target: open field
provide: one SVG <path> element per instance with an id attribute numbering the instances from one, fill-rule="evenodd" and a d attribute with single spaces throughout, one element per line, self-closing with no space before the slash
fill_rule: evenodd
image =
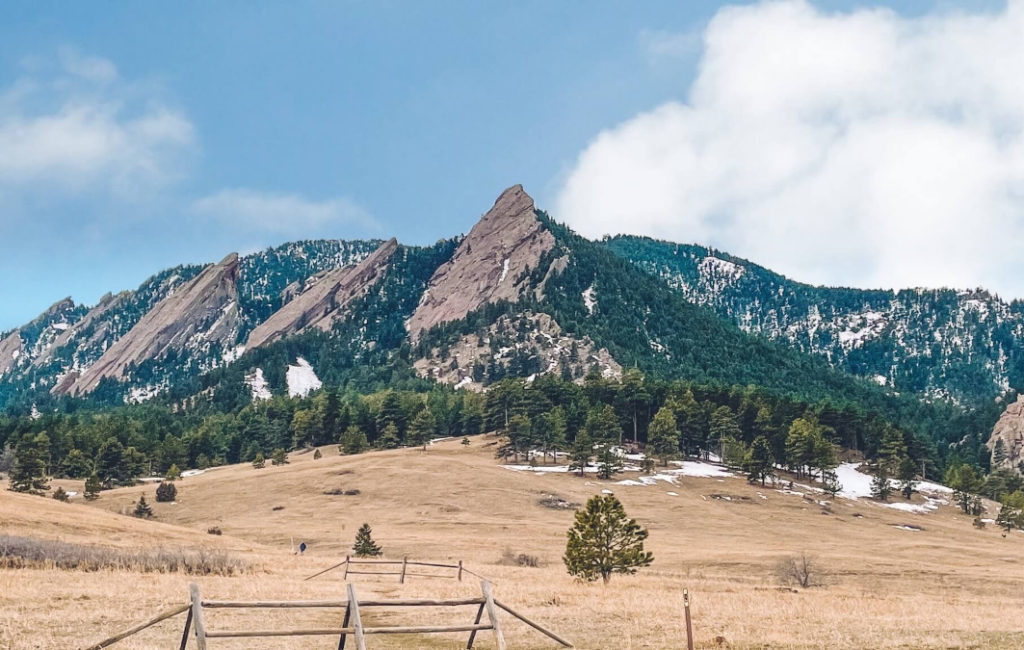
<path id="1" fill-rule="evenodd" d="M 992 525 L 980 531 L 950 506 L 928 515 L 901 512 L 866 501 L 837 499 L 830 515 L 801 496 L 749 485 L 741 478 L 681 478 L 678 485 L 626 486 L 575 476 L 513 472 L 495 464 L 491 437 L 478 437 L 468 449 L 453 441 L 440 442 L 425 452 L 409 449 L 340 457 L 334 447 L 323 447 L 324 458 L 314 461 L 311 454 L 291 454 L 291 465 L 256 470 L 247 465 L 220 468 L 178 482 L 178 504 L 155 504 L 153 485 L 111 490 L 90 505 L 78 498 L 67 504 L 0 491 L 0 533 L 124 548 L 217 548 L 249 563 L 247 572 L 231 577 L 118 571 L 60 571 L 42 568 L 0 570 L 0 648 L 80 648 L 187 599 L 187 583 L 198 581 L 206 597 L 220 599 L 344 599 L 345 586 L 338 571 L 305 582 L 301 579 L 344 558 L 361 523 L 369 522 L 388 557 L 457 561 L 494 580 L 496 597 L 584 648 L 683 648 L 682 589 L 690 589 L 699 648 L 1024 648 L 1024 562 L 1024 534 L 1003 537 Z M 632 515 L 648 528 L 655 564 L 635 576 L 615 576 L 609 586 L 578 584 L 566 575 L 560 559 L 573 511 L 545 508 L 538 501 L 549 494 L 577 503 L 604 489 L 614 490 Z M 400 586 L 393 577 L 363 577 L 355 582 L 359 596 L 446 597 L 479 595 L 479 582 L 415 578 Z M 338 625 L 340 611 L 244 612 L 218 611 L 209 616 L 213 627 L 298 627 Z M 828 570 L 828 586 L 795 590 L 780 587 L 774 571 L 778 558 L 807 550 Z M 372 611 L 363 620 L 375 623 L 470 623 L 475 611 L 469 609 Z M 447 637 L 371 637 L 369 648 L 464 648 L 466 634 Z M 338 641 L 316 637 L 291 641 L 211 640 L 212 648 L 334 648 Z M 113 647 L 134 648 L 172 647 L 180 637 L 181 617 Z M 510 648 L 557 647 L 529 628 L 503 617 Z M 142 521 L 120 515 L 144 491 L 158 520 Z M 539 569 L 500 564 L 505 549 L 539 557 Z M 310 546 L 303 557 L 289 552 L 301 540 Z M 336 488 L 361 491 L 354 496 L 322 494 Z M 488 633 L 480 634 L 479 647 L 494 647 Z M 67 489 L 81 490 L 81 482 L 55 481 Z M 209 526 L 220 526 L 224 536 L 206 535 Z M 906 523 L 923 528 L 917 531 L 897 528 Z M 709 497 L 729 494 L 731 501 Z"/>

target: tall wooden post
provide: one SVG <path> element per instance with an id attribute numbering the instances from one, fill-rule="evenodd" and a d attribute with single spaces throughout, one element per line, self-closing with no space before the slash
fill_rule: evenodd
<path id="1" fill-rule="evenodd" d="M 400 584 L 404 584 L 406 576 L 407 566 L 407 556 L 404 556 L 403 558 L 401 574 L 400 579 Z"/>
<path id="2" fill-rule="evenodd" d="M 190 608 L 187 614 L 179 650 L 186 650 L 187 645 L 193 616 L 192 609 Z"/>
<path id="3" fill-rule="evenodd" d="M 485 610 L 485 604 L 481 604 L 479 607 L 473 624 L 478 625 L 482 618 L 483 614 Z M 477 632 L 477 630 L 472 630 L 470 634 L 466 648 L 468 650 L 472 650 Z"/>
<path id="4" fill-rule="evenodd" d="M 350 561 L 350 556 L 348 555 L 346 556 L 345 565 L 345 569 L 343 577 L 343 581 L 347 581 L 348 571 L 349 573 Z"/>
<path id="5" fill-rule="evenodd" d="M 351 616 L 351 622 L 354 629 L 354 634 L 356 642 L 356 650 L 366 650 L 364 631 L 362 625 L 358 603 L 353 584 L 349 584 L 347 588 L 348 598 L 348 605 Z"/>
<path id="6" fill-rule="evenodd" d="M 459 559 L 458 566 L 458 581 L 462 582 L 463 568 L 463 561 Z"/>
<path id="7" fill-rule="evenodd" d="M 482 580 L 481 585 L 485 601 L 484 603 L 489 620 L 493 630 L 497 650 L 507 650 L 507 648 L 500 625 L 497 614 L 497 609 L 494 602 L 491 583 L 486 580 Z"/>
<path id="8" fill-rule="evenodd" d="M 197 650 L 206 650 L 206 632 L 203 614 L 201 596 L 199 586 L 195 583 L 190 583 L 190 589 L 192 620 L 194 626 L 196 638 Z"/>
<path id="9" fill-rule="evenodd" d="M 694 650 L 694 642 L 693 638 L 690 605 L 690 601 L 688 591 L 684 589 L 684 595 L 683 593 L 684 603 L 685 618 L 687 641 L 687 646 L 688 650 Z"/>

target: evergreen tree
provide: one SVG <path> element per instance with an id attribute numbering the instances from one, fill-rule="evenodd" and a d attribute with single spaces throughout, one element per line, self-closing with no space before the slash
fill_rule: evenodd
<path id="1" fill-rule="evenodd" d="M 619 394 L 628 412 L 632 426 L 633 443 L 637 443 L 638 439 L 640 412 L 647 407 L 650 400 L 650 396 L 645 386 L 643 373 L 638 368 L 630 368 L 623 371 Z M 622 430 L 621 425 L 618 429 L 620 445 L 622 441 Z"/>
<path id="2" fill-rule="evenodd" d="M 164 479 L 168 481 L 173 481 L 177 480 L 181 478 L 181 474 L 180 470 L 176 464 L 172 464 L 169 468 Z"/>
<path id="3" fill-rule="evenodd" d="M 60 464 L 60 470 L 62 475 L 68 478 L 83 478 L 89 476 L 93 470 L 93 463 L 85 454 L 81 449 L 73 448 L 67 454 Z"/>
<path id="4" fill-rule="evenodd" d="M 622 429 L 614 408 L 609 404 L 602 407 L 596 407 L 590 411 L 584 427 L 590 439 L 595 443 L 611 442 L 620 441 L 622 436 Z"/>
<path id="5" fill-rule="evenodd" d="M 350 425 L 342 435 L 339 447 L 339 451 L 344 454 L 352 455 L 361 453 L 367 449 L 369 445 L 366 436 L 360 428 L 354 425 Z"/>
<path id="6" fill-rule="evenodd" d="M 58 489 L 53 493 L 52 497 L 56 500 L 60 501 L 65 502 L 69 501 L 69 496 L 67 492 L 62 487 L 58 487 Z"/>
<path id="7" fill-rule="evenodd" d="M 996 525 L 1004 530 L 1003 536 L 1015 529 L 1019 529 L 1024 528 L 1024 492 L 1018 491 L 1004 496 L 1000 510 L 995 521 Z"/>
<path id="8" fill-rule="evenodd" d="M 99 494 L 102 488 L 102 483 L 96 474 L 92 474 L 86 479 L 84 487 L 84 498 L 91 501 L 99 498 Z"/>
<path id="9" fill-rule="evenodd" d="M 843 487 L 839 481 L 838 476 L 834 469 L 823 471 L 822 479 L 823 489 L 833 498 L 839 494 L 842 491 Z"/>
<path id="10" fill-rule="evenodd" d="M 593 444 L 589 436 L 585 430 L 580 430 L 577 435 L 570 450 L 570 456 L 569 471 L 578 471 L 581 478 L 584 474 L 585 468 L 589 466 L 593 453 Z"/>
<path id="11" fill-rule="evenodd" d="M 467 447 L 471 445 L 469 438 L 464 436 L 462 439 L 460 444 Z"/>
<path id="12" fill-rule="evenodd" d="M 409 426 L 408 438 L 408 442 L 414 445 L 422 445 L 423 452 L 427 450 L 427 445 L 435 433 L 436 429 L 436 421 L 431 411 L 427 408 L 423 408 L 415 416 Z"/>
<path id="13" fill-rule="evenodd" d="M 502 451 L 503 455 L 511 454 L 515 460 L 518 460 L 519 455 L 527 450 L 530 446 L 532 435 L 532 426 L 530 418 L 524 414 L 516 414 L 510 420 L 506 432 L 508 443 Z"/>
<path id="14" fill-rule="evenodd" d="M 542 451 L 545 458 L 549 452 L 554 460 L 557 456 L 557 452 L 565 449 L 566 443 L 567 420 L 565 410 L 562 406 L 556 406 L 541 418 L 541 430 L 537 437 L 542 447 Z"/>
<path id="15" fill-rule="evenodd" d="M 773 475 L 775 461 L 774 454 L 768 441 L 762 434 L 754 439 L 746 456 L 744 466 L 749 482 L 760 482 L 763 487 L 767 478 Z"/>
<path id="16" fill-rule="evenodd" d="M 882 501 L 887 501 L 892 491 L 889 481 L 889 470 L 887 464 L 879 464 L 871 483 L 871 494 L 873 498 Z"/>
<path id="17" fill-rule="evenodd" d="M 374 557 L 382 555 L 382 549 L 372 538 L 372 531 L 369 523 L 365 523 L 358 529 L 353 549 L 354 552 L 357 557 Z"/>
<path id="18" fill-rule="evenodd" d="M 975 496 L 979 491 L 982 485 L 982 480 L 975 469 L 969 465 L 950 466 L 945 475 L 944 480 L 946 485 L 954 490 L 954 500 L 964 513 L 968 514 L 976 509 Z"/>
<path id="19" fill-rule="evenodd" d="M 730 407 L 724 405 L 719 407 L 712 413 L 710 425 L 710 435 L 709 444 L 713 447 L 717 446 L 721 449 L 720 445 L 725 441 L 730 439 L 735 440 L 739 440 L 741 436 L 741 432 L 736 415 Z"/>
<path id="20" fill-rule="evenodd" d="M 607 585 L 613 573 L 633 574 L 638 568 L 651 565 L 654 554 L 644 551 L 644 541 L 648 536 L 648 532 L 627 516 L 621 502 L 613 495 L 595 495 L 576 513 L 574 525 L 567 533 L 568 541 L 563 559 L 569 574 L 586 581 L 593 581 L 599 578 Z"/>
<path id="21" fill-rule="evenodd" d="M 1006 457 L 1005 444 L 1002 438 L 998 438 L 995 444 L 992 453 L 992 465 L 997 468 L 1005 461 Z"/>
<path id="22" fill-rule="evenodd" d="M 610 480 L 617 473 L 623 471 L 623 463 L 621 457 L 610 443 L 600 443 L 596 449 L 596 457 L 598 465 L 597 474 L 598 478 L 605 480 Z"/>
<path id="23" fill-rule="evenodd" d="M 276 448 L 272 454 L 272 463 L 274 466 L 288 464 L 289 462 L 286 452 L 283 448 Z"/>
<path id="24" fill-rule="evenodd" d="M 177 489 L 173 483 L 167 482 L 163 482 L 157 487 L 156 494 L 156 502 L 172 502 L 176 501 Z"/>
<path id="25" fill-rule="evenodd" d="M 109 488 L 126 483 L 125 450 L 120 441 L 114 437 L 110 437 L 99 448 L 95 461 L 95 472 L 103 484 L 105 488 Z"/>
<path id="26" fill-rule="evenodd" d="M 655 415 L 650 424 L 648 434 L 648 442 L 649 454 L 654 456 L 661 460 L 663 466 L 667 466 L 668 460 L 675 455 L 679 447 L 679 434 L 673 410 L 663 406 Z"/>
<path id="27" fill-rule="evenodd" d="M 138 501 L 132 515 L 138 518 L 151 518 L 153 515 L 152 509 L 146 501 L 143 493 Z"/>
<path id="28" fill-rule="evenodd" d="M 398 447 L 400 443 L 398 427 L 394 422 L 389 422 L 383 430 L 383 432 L 377 442 L 377 444 L 380 448 L 387 449 L 394 449 Z"/>
<path id="29" fill-rule="evenodd" d="M 261 453 L 257 453 L 255 457 L 252 462 L 253 468 L 257 469 L 261 469 L 265 468 L 265 456 Z"/>
<path id="30" fill-rule="evenodd" d="M 50 447 L 49 437 L 44 433 L 40 433 L 34 436 L 25 435 L 19 442 L 15 450 L 15 461 L 9 477 L 10 489 L 14 491 L 39 495 L 49 489 L 47 477 L 47 470 Z"/>
<path id="31" fill-rule="evenodd" d="M 900 483 L 900 490 L 905 499 L 911 499 L 912 495 L 916 488 L 916 463 L 908 456 L 900 460 L 897 478 Z"/>

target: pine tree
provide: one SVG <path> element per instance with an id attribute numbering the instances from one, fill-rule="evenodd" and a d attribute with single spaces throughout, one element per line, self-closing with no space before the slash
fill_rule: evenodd
<path id="1" fill-rule="evenodd" d="M 19 442 L 15 450 L 15 461 L 9 477 L 10 489 L 14 491 L 39 495 L 49 489 L 47 478 L 47 470 L 50 447 L 49 437 L 44 433 L 40 433 L 33 437 L 26 435 Z"/>
<path id="2" fill-rule="evenodd" d="M 751 483 L 759 481 L 763 487 L 768 477 L 774 474 L 775 459 L 769 442 L 763 435 L 759 435 L 753 441 L 745 459 L 744 468 Z"/>
<path id="3" fill-rule="evenodd" d="M 84 487 L 84 498 L 91 501 L 99 498 L 99 494 L 102 488 L 102 483 L 96 474 L 92 474 L 86 479 Z"/>
<path id="4" fill-rule="evenodd" d="M 84 478 L 89 476 L 93 470 L 93 465 L 92 460 L 87 457 L 82 450 L 75 448 L 69 451 L 60 465 L 61 474 L 65 477 L 70 478 Z"/>
<path id="5" fill-rule="evenodd" d="M 621 472 L 623 468 L 622 458 L 611 443 L 602 443 L 597 446 L 596 457 L 598 465 L 597 472 L 598 479 L 609 480 L 617 473 Z"/>
<path id="6" fill-rule="evenodd" d="M 387 449 L 394 449 L 398 447 L 400 443 L 398 428 L 394 422 L 389 422 L 385 427 L 377 443 L 380 448 Z"/>
<path id="7" fill-rule="evenodd" d="M 897 478 L 900 482 L 900 490 L 905 499 L 911 499 L 913 493 L 916 488 L 916 465 L 910 457 L 904 457 L 900 462 Z"/>
<path id="8" fill-rule="evenodd" d="M 579 430 L 570 450 L 570 456 L 569 471 L 578 471 L 581 477 L 584 475 L 585 469 L 588 466 L 593 455 L 593 444 L 589 436 L 585 430 Z"/>
<path id="9" fill-rule="evenodd" d="M 382 548 L 372 540 L 372 531 L 369 523 L 364 523 L 357 532 L 353 550 L 357 557 L 374 557 L 382 555 Z"/>
<path id="10" fill-rule="evenodd" d="M 167 482 L 163 482 L 157 487 L 156 494 L 156 502 L 173 502 L 176 500 L 177 492 L 177 488 L 173 483 Z"/>
<path id="11" fill-rule="evenodd" d="M 554 461 L 557 457 L 557 452 L 565 449 L 566 443 L 567 420 L 564 407 L 556 406 L 549 411 L 542 419 L 541 433 L 538 437 L 545 457 L 550 452 Z"/>
<path id="12" fill-rule="evenodd" d="M 423 408 L 415 416 L 409 426 L 408 437 L 408 442 L 413 445 L 422 445 L 422 450 L 426 452 L 428 443 L 435 433 L 437 424 L 433 415 L 428 408 Z"/>
<path id="13" fill-rule="evenodd" d="M 151 508 L 147 502 L 143 493 L 138 501 L 134 510 L 133 515 L 138 518 L 150 518 L 154 515 Z"/>
<path id="14" fill-rule="evenodd" d="M 67 492 L 62 487 L 58 487 L 58 489 L 53 493 L 52 497 L 56 500 L 66 502 L 69 500 L 69 496 Z"/>
<path id="15" fill-rule="evenodd" d="M 1005 444 L 1002 438 L 998 438 L 995 444 L 992 453 L 992 464 L 993 468 L 997 468 L 1005 461 L 1006 457 Z"/>
<path id="16" fill-rule="evenodd" d="M 567 533 L 567 545 L 563 559 L 569 574 L 586 581 L 593 581 L 599 578 L 607 585 L 613 573 L 633 574 L 638 568 L 651 565 L 654 554 L 644 551 L 644 541 L 648 536 L 648 532 L 627 516 L 621 502 L 613 495 L 595 495 L 576 513 L 574 525 Z"/>
<path id="17" fill-rule="evenodd" d="M 322 454 L 321 450 L 318 448 L 314 451 L 313 458 L 314 460 L 318 460 L 322 458 Z"/>
<path id="18" fill-rule="evenodd" d="M 168 470 L 165 476 L 165 480 L 169 481 L 173 481 L 177 480 L 181 478 L 181 474 L 180 470 L 176 464 L 172 464 Z"/>
<path id="19" fill-rule="evenodd" d="M 1016 491 L 1003 497 L 1000 510 L 995 521 L 996 525 L 1004 530 L 1003 536 L 1015 529 L 1019 529 L 1024 528 L 1024 492 Z"/>
<path id="20" fill-rule="evenodd" d="M 276 448 L 272 454 L 272 463 L 274 466 L 288 464 L 289 462 L 286 452 L 283 448 Z"/>
<path id="21" fill-rule="evenodd" d="M 823 471 L 822 480 L 823 489 L 833 498 L 839 494 L 842 491 L 843 487 L 839 481 L 838 476 L 834 469 Z"/>
<path id="22" fill-rule="evenodd" d="M 663 407 L 657 411 L 649 426 L 648 437 L 648 447 L 652 455 L 660 459 L 663 466 L 667 466 L 669 459 L 675 455 L 679 446 L 679 433 L 674 413 L 671 409 Z"/>
<path id="23" fill-rule="evenodd" d="M 106 489 L 126 482 L 125 463 L 125 449 L 118 439 L 110 436 L 99 448 L 95 461 L 95 472 Z"/>
<path id="24" fill-rule="evenodd" d="M 981 488 L 982 480 L 973 467 L 968 465 L 950 466 L 944 477 L 945 484 L 954 490 L 954 500 L 966 515 L 975 509 L 974 496 Z"/>
<path id="25" fill-rule="evenodd" d="M 629 368 L 622 373 L 620 395 L 629 413 L 632 426 L 633 443 L 638 443 L 639 419 L 639 412 L 650 403 L 650 396 L 644 384 L 644 375 L 638 368 Z M 618 426 L 619 442 L 622 443 L 622 428 Z"/>
<path id="26" fill-rule="evenodd" d="M 889 481 L 889 471 L 886 464 L 880 464 L 877 468 L 876 473 L 871 483 L 871 494 L 873 498 L 882 501 L 887 501 L 892 491 Z"/>
<path id="27" fill-rule="evenodd" d="M 252 462 L 253 469 L 261 469 L 265 468 L 265 456 L 260 452 L 257 453 Z"/>
<path id="28" fill-rule="evenodd" d="M 464 436 L 461 441 L 461 445 L 463 446 L 467 446 L 467 447 L 471 445 L 469 438 Z"/>
<path id="29" fill-rule="evenodd" d="M 339 451 L 345 454 L 352 455 L 361 453 L 367 449 L 369 445 L 365 434 L 356 425 L 350 425 L 342 435 L 339 447 Z"/>

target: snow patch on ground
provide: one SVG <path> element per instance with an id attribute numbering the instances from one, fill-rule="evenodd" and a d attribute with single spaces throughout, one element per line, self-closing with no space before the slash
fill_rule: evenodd
<path id="1" fill-rule="evenodd" d="M 206 472 L 208 470 L 200 469 L 191 469 L 193 470 L 188 470 L 181 472 L 181 477 L 184 478 L 200 475 Z"/>
<path id="2" fill-rule="evenodd" d="M 250 389 L 253 401 L 264 400 L 269 400 L 272 396 L 268 383 L 265 378 L 263 373 L 262 368 L 257 368 L 252 374 L 246 375 L 245 380 Z"/>
<path id="3" fill-rule="evenodd" d="M 463 378 L 458 382 L 454 385 L 454 389 L 459 390 L 457 389 L 463 388 L 467 386 L 473 382 L 472 377 L 468 376 Z"/>
<path id="4" fill-rule="evenodd" d="M 582 293 L 582 297 L 589 314 L 593 314 L 596 305 L 595 290 L 593 284 Z"/>
<path id="5" fill-rule="evenodd" d="M 289 396 L 294 397 L 304 397 L 322 387 L 322 383 L 316 375 L 308 361 L 301 357 L 297 357 L 296 365 L 289 365 L 286 375 Z"/>
<path id="6" fill-rule="evenodd" d="M 499 284 L 505 280 L 508 274 L 509 270 L 510 259 L 505 257 L 503 264 L 503 270 L 498 282 Z"/>

